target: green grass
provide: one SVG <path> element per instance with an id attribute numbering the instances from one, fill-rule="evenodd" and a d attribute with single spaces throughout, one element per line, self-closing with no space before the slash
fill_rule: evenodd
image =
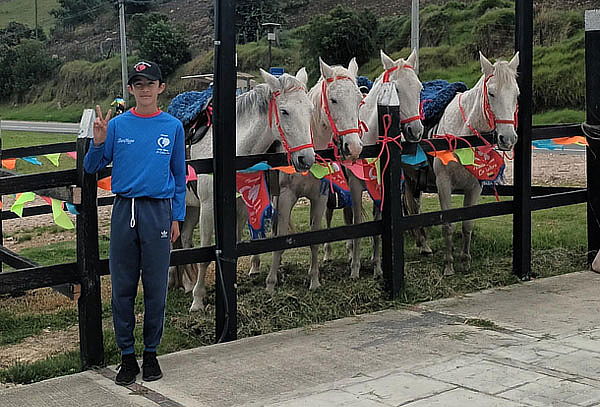
<path id="1" fill-rule="evenodd" d="M 271 255 L 264 255 L 260 275 L 251 277 L 239 273 L 238 282 L 238 336 L 242 338 L 281 330 L 318 324 L 334 319 L 390 308 L 401 308 L 409 304 L 458 295 L 479 290 L 519 283 L 511 272 L 512 250 L 512 232 L 511 215 L 476 220 L 472 249 L 473 259 L 471 272 L 443 278 L 443 244 L 440 227 L 429 228 L 430 243 L 435 254 L 429 258 L 419 256 L 412 237 L 406 238 L 406 287 L 398 301 L 386 301 L 381 279 L 373 279 L 370 260 L 371 240 L 363 238 L 361 248 L 362 259 L 361 278 L 350 282 L 345 242 L 334 243 L 334 261 L 321 265 L 321 288 L 314 292 L 308 290 L 308 248 L 290 250 L 285 253 L 279 284 L 274 296 L 265 292 L 264 283 Z M 586 266 L 586 221 L 585 204 L 533 212 L 533 271 L 541 277 L 583 270 Z M 208 287 L 208 305 L 205 313 L 188 314 L 191 296 L 180 291 L 169 291 L 164 337 L 159 352 L 166 353 L 214 343 L 214 285 Z M 80 371 L 78 352 L 70 352 L 30 364 L 19 364 L 0 372 L 0 379 L 7 382 L 26 383 Z M 74 243 L 62 242 L 43 247 L 23 250 L 22 254 L 44 264 L 74 261 Z M 5 333 L 12 343 L 35 332 L 37 325 L 27 329 L 31 316 L 26 315 L 22 321 L 18 315 L 9 320 L 16 328 Z M 106 359 L 109 364 L 118 363 L 119 355 L 111 328 L 104 330 Z M 308 206 L 297 206 L 294 217 L 296 230 L 301 231 L 308 229 Z M 49 329 L 60 329 L 72 321 L 63 315 L 47 317 L 42 324 Z M 437 196 L 424 197 L 424 209 L 428 211 L 439 210 Z M 103 298 L 103 317 L 109 327 L 111 315 L 109 299 Z M 136 326 L 136 351 L 142 351 L 142 326 Z M 105 236 L 100 239 L 102 257 L 106 256 L 109 240 Z M 143 312 L 143 296 L 139 295 L 136 302 L 136 313 Z M 341 224 L 341 213 L 337 211 L 333 224 Z M 485 197 L 482 202 L 494 201 L 492 197 Z M 460 197 L 454 198 L 454 206 L 458 205 Z M 455 240 L 458 248 L 458 226 Z"/>
<path id="2" fill-rule="evenodd" d="M 37 335 L 44 329 L 57 330 L 61 330 L 77 324 L 77 310 L 73 309 L 69 309 L 49 314 L 25 314 L 15 315 L 5 311 L 0 310 L 0 346 L 17 343 L 30 336 Z"/>
<path id="3" fill-rule="evenodd" d="M 2 148 L 7 149 L 21 147 L 25 147 L 50 144 L 76 141 L 76 134 L 63 134 L 45 133 L 35 132 L 15 131 L 3 130 L 1 134 L 2 138 Z"/>
<path id="4" fill-rule="evenodd" d="M 42 103 L 16 105 L 8 104 L 0 104 L 0 119 L 5 120 L 47 121 L 51 121 L 73 123 L 79 123 L 84 108 L 90 108 L 94 106 L 85 106 L 82 104 L 75 104 L 63 106 L 54 102 L 46 102 Z"/>
<path id="5" fill-rule="evenodd" d="M 0 3 L 0 27 L 6 27 L 9 23 L 13 21 L 25 24 L 31 27 L 35 27 L 35 10 L 34 6 L 35 2 L 32 0 L 7 0 Z M 38 25 L 43 28 L 47 34 L 50 28 L 54 26 L 55 19 L 50 13 L 51 9 L 58 8 L 59 4 L 58 0 L 37 0 L 38 8 Z"/>
<path id="6" fill-rule="evenodd" d="M 533 116 L 533 124 L 536 125 L 557 124 L 566 123 L 580 123 L 585 121 L 585 111 L 569 109 L 564 109 L 560 110 L 555 110 L 537 114 Z"/>

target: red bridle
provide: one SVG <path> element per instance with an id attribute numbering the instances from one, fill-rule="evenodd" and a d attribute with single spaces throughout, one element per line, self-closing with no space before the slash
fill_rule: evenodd
<path id="1" fill-rule="evenodd" d="M 400 120 L 400 124 L 406 124 L 415 121 L 419 120 L 423 120 L 423 104 L 421 101 L 419 115 Z M 382 82 L 386 83 L 390 81 L 390 74 L 399 69 L 401 66 L 395 66 L 391 68 L 386 70 L 383 75 Z M 414 70 L 413 66 L 406 64 L 401 67 L 404 68 Z"/>
<path id="2" fill-rule="evenodd" d="M 312 132 L 311 135 L 311 143 L 300 145 L 295 147 L 291 147 L 286 137 L 280 122 L 279 111 L 276 98 L 281 95 L 281 91 L 274 91 L 272 93 L 268 108 L 268 115 L 269 127 L 272 128 L 273 126 L 273 118 L 275 121 L 275 125 L 278 131 L 284 148 L 287 154 L 288 158 L 288 163 L 291 162 L 291 154 L 295 152 L 310 148 L 314 148 L 314 144 L 312 140 Z M 300 87 L 291 89 L 287 92 L 296 91 L 305 91 L 305 89 Z"/>
<path id="3" fill-rule="evenodd" d="M 487 83 L 493 75 L 489 75 L 484 79 L 483 86 L 483 110 L 486 121 L 491 131 L 495 130 L 498 124 L 511 124 L 516 128 L 518 125 L 518 104 L 516 105 L 513 120 L 503 119 L 497 119 L 492 109 L 489 101 L 489 97 Z M 482 138 L 480 132 L 475 129 L 469 122 L 462 104 L 462 94 L 459 94 L 458 99 L 458 106 L 463 120 L 472 133 L 477 136 L 483 139 L 487 146 L 489 143 L 483 138 Z"/>
<path id="4" fill-rule="evenodd" d="M 332 137 L 333 141 L 332 146 L 334 149 L 334 154 L 337 158 L 339 155 L 337 145 L 340 141 L 340 137 L 346 135 L 355 133 L 362 138 L 363 132 L 366 128 L 366 124 L 358 120 L 356 128 L 352 128 L 341 131 L 338 129 L 332 116 L 329 104 L 329 99 L 327 95 L 328 84 L 338 80 L 352 80 L 352 78 L 345 76 L 337 76 L 333 78 L 328 78 L 322 81 L 321 96 L 321 105 L 330 125 L 332 132 Z"/>

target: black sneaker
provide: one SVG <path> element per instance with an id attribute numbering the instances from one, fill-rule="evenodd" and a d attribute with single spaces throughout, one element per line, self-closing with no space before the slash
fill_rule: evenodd
<path id="1" fill-rule="evenodd" d="M 137 375 L 140 371 L 137 361 L 134 354 L 130 354 L 126 355 L 122 355 L 122 361 L 118 368 L 119 371 L 115 379 L 115 384 L 123 386 L 127 386 L 134 383 Z"/>
<path id="2" fill-rule="evenodd" d="M 156 356 L 156 352 L 152 352 L 144 351 L 143 356 L 143 362 L 142 367 L 143 375 L 142 377 L 144 381 L 153 381 L 161 379 L 163 375 L 161 370 Z"/>

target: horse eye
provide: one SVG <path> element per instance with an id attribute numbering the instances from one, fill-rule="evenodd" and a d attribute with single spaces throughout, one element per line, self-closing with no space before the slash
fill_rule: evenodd
<path id="1" fill-rule="evenodd" d="M 490 91 L 489 94 L 488 92 L 489 96 L 493 98 L 494 97 L 496 96 L 492 93 Z"/>
<path id="2" fill-rule="evenodd" d="M 331 101 L 333 104 L 337 104 L 337 100 L 332 98 Z"/>
<path id="3" fill-rule="evenodd" d="M 281 113 L 284 115 L 289 115 L 288 111 L 285 109 L 281 109 Z"/>

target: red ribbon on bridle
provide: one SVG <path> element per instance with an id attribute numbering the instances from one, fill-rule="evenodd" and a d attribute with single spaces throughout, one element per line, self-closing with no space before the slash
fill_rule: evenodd
<path id="1" fill-rule="evenodd" d="M 423 108 L 423 102 L 420 102 L 419 114 L 402 120 L 401 119 L 400 124 L 406 124 L 415 121 L 424 119 Z M 390 81 L 390 77 L 391 73 L 392 73 L 400 68 L 400 66 L 395 66 L 386 70 L 383 75 L 382 83 L 386 83 Z M 401 67 L 404 68 L 414 70 L 413 66 L 406 64 Z"/>
<path id="2" fill-rule="evenodd" d="M 333 148 L 334 152 L 334 156 L 338 161 L 340 158 L 338 144 L 341 145 L 341 137 L 345 135 L 355 133 L 362 138 L 364 128 L 368 130 L 366 124 L 359 119 L 356 128 L 352 128 L 341 131 L 338 129 L 332 116 L 327 95 L 328 84 L 338 80 L 352 80 L 352 78 L 345 76 L 337 76 L 333 78 L 328 78 L 322 81 L 321 105 L 330 125 L 332 132 L 332 142 L 327 146 Z"/>
<path id="3" fill-rule="evenodd" d="M 311 143 L 300 145 L 295 147 L 291 147 L 286 137 L 283 129 L 280 122 L 279 111 L 276 98 L 281 95 L 281 91 L 273 91 L 271 97 L 268 107 L 268 115 L 269 127 L 273 128 L 273 120 L 278 131 L 284 148 L 287 154 L 288 164 L 291 165 L 291 154 L 295 152 L 310 148 L 314 148 L 314 143 L 312 140 L 312 130 L 311 133 Z M 304 91 L 304 88 L 297 87 L 287 91 L 287 92 L 300 90 Z"/>

